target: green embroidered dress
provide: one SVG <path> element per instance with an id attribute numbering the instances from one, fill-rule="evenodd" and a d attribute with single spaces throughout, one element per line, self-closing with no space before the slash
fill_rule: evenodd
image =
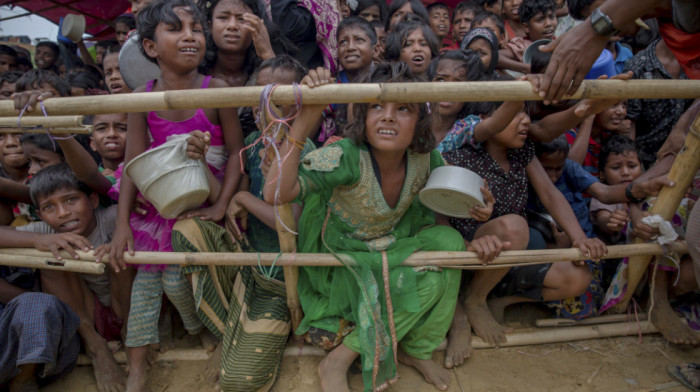
<path id="1" fill-rule="evenodd" d="M 298 251 L 304 253 L 333 253 L 349 255 L 354 261 L 343 267 L 301 267 L 298 288 L 304 316 L 297 333 L 302 335 L 312 329 L 321 329 L 342 335 L 348 321 L 357 327 L 344 339 L 344 344 L 362 355 L 363 377 L 366 390 L 382 390 L 396 378 L 396 349 L 398 344 L 407 354 L 420 359 L 428 359 L 445 337 L 454 313 L 460 280 L 460 270 L 402 267 L 400 263 L 415 251 L 464 251 L 464 243 L 458 232 L 447 226 L 434 226 L 434 214 L 419 202 L 417 194 L 424 186 L 432 169 L 445 164 L 438 150 L 421 155 L 408 150 L 406 176 L 399 202 L 393 209 L 387 205 L 372 166 L 371 156 L 366 146 L 358 146 L 347 138 L 336 143 L 307 154 L 300 164 L 299 175 L 301 190 L 298 200 L 304 200 L 304 210 L 299 222 Z"/>

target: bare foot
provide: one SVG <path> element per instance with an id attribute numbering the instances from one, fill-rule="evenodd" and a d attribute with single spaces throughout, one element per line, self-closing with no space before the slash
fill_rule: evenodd
<path id="1" fill-rule="evenodd" d="M 209 359 L 205 371 L 205 378 L 210 385 L 215 386 L 218 384 L 219 378 L 221 371 L 221 362 L 222 344 L 223 343 L 219 342 L 216 347 L 212 355 Z"/>
<path id="2" fill-rule="evenodd" d="M 466 359 L 470 357 L 472 349 L 471 346 L 471 327 L 461 304 L 458 302 L 456 307 L 454 316 L 447 337 L 447 346 L 444 364 L 446 368 L 450 369 L 456 366 L 463 364 Z"/>
<path id="3" fill-rule="evenodd" d="M 353 351 L 346 346 L 341 344 L 326 356 L 319 365 L 319 375 L 323 392 L 350 392 L 347 380 L 347 373 L 350 366 L 354 360 L 359 354 Z"/>
<path id="4" fill-rule="evenodd" d="M 39 388 L 36 375 L 36 370 L 37 364 L 26 364 L 18 366 L 20 373 L 14 378 L 10 381 L 9 386 L 9 392 L 38 392 Z"/>
<path id="5" fill-rule="evenodd" d="M 680 320 L 678 315 L 674 312 L 670 305 L 667 301 L 657 301 L 651 312 L 651 322 L 662 334 L 668 341 L 675 344 L 690 345 L 700 345 L 700 334 L 692 329 Z"/>
<path id="6" fill-rule="evenodd" d="M 96 350 L 94 357 L 92 358 L 93 368 L 97 386 L 97 390 L 100 392 L 112 392 L 123 391 L 125 386 L 124 383 L 126 376 L 125 372 L 121 369 L 114 359 L 114 358 L 105 345 L 105 350 Z"/>
<path id="7" fill-rule="evenodd" d="M 220 346 L 219 341 L 209 330 L 205 327 L 198 335 L 202 344 L 203 348 L 208 352 L 212 352 Z"/>
<path id="8" fill-rule="evenodd" d="M 432 361 L 432 359 L 423 360 L 415 358 L 405 353 L 404 351 L 399 349 L 398 356 L 398 361 L 406 365 L 413 367 L 419 371 L 427 382 L 434 385 L 439 390 L 443 391 L 447 390 L 451 381 L 450 372 L 438 364 Z"/>
<path id="9" fill-rule="evenodd" d="M 477 335 L 486 342 L 493 345 L 499 345 L 507 341 L 505 333 L 510 332 L 510 330 L 502 326 L 495 320 L 488 307 L 485 301 L 478 301 L 473 303 L 468 300 L 464 302 L 464 309 L 468 320 Z"/>

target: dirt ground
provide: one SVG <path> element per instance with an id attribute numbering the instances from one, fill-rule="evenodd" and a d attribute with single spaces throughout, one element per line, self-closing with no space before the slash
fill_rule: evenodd
<path id="1" fill-rule="evenodd" d="M 646 335 L 640 345 L 637 337 L 629 337 L 582 341 L 567 343 L 508 348 L 477 350 L 465 364 L 453 370 L 452 382 L 449 391 L 652 391 L 670 386 L 671 379 L 665 371 L 669 364 L 700 360 L 700 348 L 682 349 L 668 345 L 660 335 Z M 212 387 L 207 385 L 203 375 L 207 361 L 175 362 L 157 363 L 151 370 L 149 385 L 152 392 L 172 391 L 181 392 L 212 391 Z M 272 391 L 320 391 L 316 369 L 321 356 L 284 357 L 281 376 Z M 79 367 L 66 377 L 42 389 L 46 392 L 73 391 L 92 391 L 96 389 L 91 367 Z M 399 369 L 399 381 L 391 387 L 390 391 L 434 391 L 415 370 L 401 365 Z M 362 391 L 361 375 L 352 375 L 349 382 L 353 390 Z M 683 392 L 683 387 L 677 385 L 666 390 Z M 435 353 L 433 360 L 443 361 L 443 353 Z"/>

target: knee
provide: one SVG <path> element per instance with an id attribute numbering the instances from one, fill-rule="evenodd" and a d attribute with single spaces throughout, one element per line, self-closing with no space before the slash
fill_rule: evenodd
<path id="1" fill-rule="evenodd" d="M 588 289 L 593 279 L 593 275 L 590 269 L 586 266 L 572 266 L 565 275 L 561 286 L 566 292 L 563 298 L 569 298 L 583 295 Z"/>
<path id="2" fill-rule="evenodd" d="M 526 249 L 529 241 L 529 228 L 525 219 L 521 216 L 513 214 L 509 214 L 498 218 L 499 222 L 498 232 L 502 241 L 509 241 L 511 244 L 508 249 L 515 250 Z"/>

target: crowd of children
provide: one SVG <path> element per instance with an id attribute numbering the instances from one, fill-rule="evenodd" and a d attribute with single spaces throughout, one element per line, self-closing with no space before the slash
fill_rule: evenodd
<path id="1" fill-rule="evenodd" d="M 471 354 L 471 333 L 496 346 L 508 341 L 503 312 L 510 304 L 539 302 L 559 317 L 579 319 L 610 311 L 625 293 L 627 260 L 603 260 L 608 246 L 655 238 L 659 232 L 644 219 L 661 187 L 673 185 L 654 162 L 677 154 L 677 135 L 684 132 L 700 106 L 688 99 L 554 100 L 531 102 L 449 102 L 304 105 L 274 106 L 268 102 L 273 86 L 294 84 L 314 88 L 332 83 L 475 82 L 529 80 L 536 92 L 550 83 L 543 78 L 553 53 L 538 50 L 599 9 L 601 0 L 465 0 L 453 6 L 439 1 L 385 0 L 132 0 L 131 12 L 113 19 L 114 41 L 97 41 L 93 58 L 84 44 L 39 42 L 33 57 L 23 48 L 0 44 L 0 99 L 13 99 L 18 115 L 43 109 L 43 101 L 57 97 L 217 88 L 250 85 L 265 86 L 260 105 L 244 108 L 172 110 L 90 115 L 91 135 L 63 136 L 48 133 L 0 132 L 0 247 L 26 247 L 52 252 L 56 258 L 79 257 L 76 250 L 91 251 L 110 266 L 99 275 L 0 266 L 0 384 L 13 391 L 32 390 L 70 372 L 81 350 L 92 358 L 98 391 L 146 391 L 149 351 L 166 348 L 171 316 L 178 314 L 187 333 L 198 336 L 206 349 L 214 352 L 207 380 L 231 391 L 268 390 L 276 381 L 290 332 L 329 351 L 319 367 L 320 383 L 324 391 L 348 391 L 347 374 L 358 357 L 365 390 L 383 390 L 396 380 L 398 361 L 416 368 L 439 391 L 449 388 L 451 368 L 462 365 Z M 297 251 L 334 254 L 343 267 L 300 267 L 297 289 L 304 319 L 293 332 L 282 268 L 259 266 L 129 265 L 123 254 L 141 251 L 178 252 L 281 252 L 275 228 L 281 224 L 277 207 L 288 202 L 298 227 Z M 211 191 L 204 204 L 173 219 L 163 217 L 123 171 L 125 163 L 175 137 L 186 138 L 186 156 L 204 162 Z M 691 256 L 658 265 L 650 278 L 651 321 L 671 343 L 700 345 L 697 250 Z M 689 77 L 660 33 L 670 21 L 660 18 L 647 33 L 621 28 L 605 42 L 617 79 L 683 79 Z M 476 270 L 401 266 L 414 251 L 473 251 L 487 265 L 502 251 L 576 247 L 589 260 Z M 471 207 L 468 218 L 446 217 L 428 210 L 417 197 L 433 170 L 446 164 L 467 168 L 483 178 L 485 207 Z M 157 65 L 161 74 L 143 85 L 129 85 L 122 73 L 142 71 L 120 68 L 120 50 L 134 33 L 143 56 Z M 681 204 L 671 224 L 682 238 L 697 232 L 697 183 Z M 115 363 L 109 343 L 122 342 L 128 353 L 128 373 Z M 677 370 L 687 380 L 699 382 L 697 365 Z M 433 352 L 447 339 L 444 364 L 432 361 Z M 688 323 L 681 322 L 674 312 L 681 311 Z M 285 137 L 275 141 L 270 129 Z"/>

